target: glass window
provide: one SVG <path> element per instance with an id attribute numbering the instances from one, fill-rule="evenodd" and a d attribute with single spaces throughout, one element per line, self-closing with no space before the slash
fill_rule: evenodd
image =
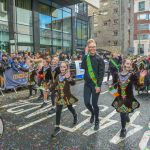
<path id="1" fill-rule="evenodd" d="M 150 30 L 150 24 L 140 24 L 137 26 L 138 30 Z"/>
<path id="2" fill-rule="evenodd" d="M 139 35 L 137 36 L 139 40 L 145 40 L 150 39 L 150 34 L 141 34 L 143 35 Z"/>
<path id="3" fill-rule="evenodd" d="M 41 14 L 39 14 L 40 26 L 40 28 L 47 29 L 51 29 L 52 25 L 52 23 L 51 18 L 53 17 Z"/>
<path id="4" fill-rule="evenodd" d="M 17 17 L 16 21 L 17 19 L 17 24 L 21 24 L 25 25 L 32 26 L 32 11 L 20 8 L 17 8 Z"/>
<path id="5" fill-rule="evenodd" d="M 113 45 L 116 46 L 118 45 L 118 41 L 116 39 L 114 42 L 113 40 Z"/>
<path id="6" fill-rule="evenodd" d="M 9 46 L 9 35 L 8 24 L 8 20 L 7 5 L 7 0 L 0 0 L 0 9 L 1 7 L 0 12 L 0 50 L 7 50 Z"/>
<path id="7" fill-rule="evenodd" d="M 28 0 L 26 1 L 23 0 L 22 2 L 16 0 L 16 18 L 17 26 L 16 24 L 17 39 L 18 43 L 33 43 L 33 34 L 32 19 L 32 11 L 30 10 L 31 8 L 31 1 Z"/>
<path id="8" fill-rule="evenodd" d="M 45 45 L 51 45 L 51 39 L 46 37 L 40 37 L 40 44 Z"/>
<path id="9" fill-rule="evenodd" d="M 82 23 L 82 38 L 83 40 L 87 40 L 88 38 L 88 33 L 87 35 L 88 29 L 88 27 L 87 22 L 83 22 L 85 23 Z M 84 45 L 84 44 L 83 43 L 83 45 Z"/>
<path id="10" fill-rule="evenodd" d="M 58 31 L 53 31 L 53 38 L 62 39 L 62 32 Z"/>
<path id="11" fill-rule="evenodd" d="M 62 31 L 63 15 L 62 17 L 62 13 L 63 14 L 61 9 L 54 9 L 56 10 L 52 13 L 56 15 L 53 15 L 52 20 L 52 30 Z"/>
<path id="12" fill-rule="evenodd" d="M 22 8 L 25 9 L 31 10 L 31 0 L 15 0 L 15 3 L 16 7 Z"/>
<path id="13" fill-rule="evenodd" d="M 18 52 L 29 51 L 29 52 L 33 52 L 33 46 L 18 46 Z"/>
<path id="14" fill-rule="evenodd" d="M 18 34 L 18 42 L 23 43 L 33 43 L 33 36 L 28 35 Z"/>
<path id="15" fill-rule="evenodd" d="M 138 20 L 149 20 L 150 16 L 150 14 L 139 14 L 137 17 Z"/>
<path id="16" fill-rule="evenodd" d="M 40 3 L 38 8 L 39 14 L 39 18 L 40 34 L 40 44 L 42 45 L 46 45 L 48 46 L 52 44 L 51 40 L 52 36 L 52 30 L 51 32 L 52 24 L 52 11 L 54 8 L 50 6 L 45 5 L 41 3 Z"/>
<path id="17" fill-rule="evenodd" d="M 114 10 L 114 14 L 118 13 L 118 8 L 115 8 Z"/>
<path id="18" fill-rule="evenodd" d="M 63 11 L 63 51 L 66 53 L 70 53 L 71 52 L 72 38 L 72 30 L 71 23 L 72 25 L 71 20 L 71 8 L 69 12 L 69 10 L 65 11 Z M 64 10 L 66 10 L 65 8 Z"/>
<path id="19" fill-rule="evenodd" d="M 71 13 L 71 9 L 66 7 L 63 7 L 63 11 L 65 11 L 69 13 Z"/>
<path id="20" fill-rule="evenodd" d="M 53 39 L 53 46 L 62 46 L 62 39 Z"/>
<path id="21" fill-rule="evenodd" d="M 77 39 L 82 39 L 82 24 L 81 20 L 77 20 L 77 26 L 76 24 L 77 30 Z"/>
<path id="22" fill-rule="evenodd" d="M 71 13 L 69 13 L 65 11 L 63 11 L 63 32 L 71 34 Z"/>
<path id="23" fill-rule="evenodd" d="M 33 28 L 30 26 L 25 25 L 17 24 L 17 33 L 22 34 L 34 35 L 33 34 Z"/>
<path id="24" fill-rule="evenodd" d="M 139 11 L 144 11 L 145 9 L 145 1 L 141 1 L 143 2 L 139 2 Z"/>
<path id="25" fill-rule="evenodd" d="M 77 26 L 76 24 L 77 30 L 77 45 L 78 47 L 82 47 L 86 46 L 86 44 L 88 37 L 88 23 L 86 21 L 78 20 L 77 21 Z"/>
<path id="26" fill-rule="evenodd" d="M 118 24 L 119 20 L 118 19 L 114 19 L 114 24 Z"/>
<path id="27" fill-rule="evenodd" d="M 40 28 L 40 36 L 43 37 L 49 38 L 53 35 L 50 34 L 52 34 L 50 29 L 46 29 Z"/>
<path id="28" fill-rule="evenodd" d="M 144 54 L 144 44 L 138 44 L 139 54 Z"/>
<path id="29" fill-rule="evenodd" d="M 75 12 L 78 13 L 79 12 L 79 8 L 78 4 L 75 4 Z"/>
<path id="30" fill-rule="evenodd" d="M 87 3 L 80 3 L 76 5 L 75 6 L 75 12 L 81 14 L 87 14 L 88 10 L 88 6 Z"/>
<path id="31" fill-rule="evenodd" d="M 118 30 L 114 30 L 116 31 L 112 31 L 114 32 L 114 36 L 118 36 Z"/>

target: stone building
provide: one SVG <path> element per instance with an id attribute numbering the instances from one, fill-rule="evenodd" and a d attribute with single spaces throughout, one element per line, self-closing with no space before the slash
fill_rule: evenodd
<path id="1" fill-rule="evenodd" d="M 92 37 L 93 38 L 97 41 L 97 45 L 99 49 L 102 49 L 111 51 L 115 51 L 126 55 L 129 53 L 133 53 L 133 47 L 134 27 L 134 0 L 100 0 L 100 6 L 98 10 L 91 8 L 89 10 L 89 14 L 91 18 L 93 24 Z"/>

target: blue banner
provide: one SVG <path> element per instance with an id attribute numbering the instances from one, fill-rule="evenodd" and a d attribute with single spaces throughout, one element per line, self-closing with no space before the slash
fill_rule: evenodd
<path id="1" fill-rule="evenodd" d="M 26 86 L 28 83 L 28 73 L 25 73 L 21 71 L 17 72 L 15 71 L 11 68 L 6 70 L 5 71 L 4 75 L 5 79 L 5 89 L 12 89 L 18 87 Z"/>

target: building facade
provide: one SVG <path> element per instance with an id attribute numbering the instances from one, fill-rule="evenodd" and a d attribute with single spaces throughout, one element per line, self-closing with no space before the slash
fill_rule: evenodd
<path id="1" fill-rule="evenodd" d="M 134 13 L 133 0 L 100 0 L 100 6 L 98 10 L 93 10 L 95 9 L 91 8 L 90 13 L 93 19 L 93 24 L 94 28 L 92 36 L 97 41 L 97 45 L 99 49 L 108 50 L 114 52 L 118 52 L 127 55 L 133 48 L 134 28 Z"/>
<path id="2" fill-rule="evenodd" d="M 69 0 L 71 1 L 65 0 L 62 1 L 58 0 L 0 0 L 0 50 L 6 50 L 10 52 L 19 51 L 30 51 L 32 52 L 49 50 L 51 53 L 55 53 L 57 51 L 63 51 L 69 53 L 73 53 L 73 50 L 85 47 L 88 36 L 88 10 L 87 10 L 89 2 L 84 2 L 80 0 Z M 93 6 L 95 5 L 91 4 Z"/>
<path id="3" fill-rule="evenodd" d="M 136 54 L 141 55 L 146 55 L 150 53 L 150 0 L 135 0 L 134 9 L 134 15 L 135 17 L 134 22 L 135 26 L 134 35 L 134 43 L 135 53 L 133 54 L 138 55 Z"/>

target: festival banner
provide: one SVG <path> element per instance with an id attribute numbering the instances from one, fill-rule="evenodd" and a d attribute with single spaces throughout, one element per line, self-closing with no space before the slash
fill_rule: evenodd
<path id="1" fill-rule="evenodd" d="M 28 73 L 23 72 L 21 71 L 17 72 L 11 68 L 6 70 L 5 71 L 4 75 L 5 79 L 5 89 L 12 89 L 18 87 L 26 86 L 28 82 Z"/>

